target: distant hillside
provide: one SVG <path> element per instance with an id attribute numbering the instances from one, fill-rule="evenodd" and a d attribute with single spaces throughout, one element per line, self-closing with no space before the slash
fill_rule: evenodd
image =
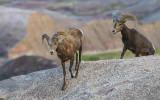
<path id="1" fill-rule="evenodd" d="M 160 13 L 159 15 L 160 10 L 159 5 L 160 7 L 160 1 L 158 0 L 96 0 L 59 0 L 49 0 L 45 1 L 39 0 L 27 0 L 29 1 L 23 0 L 8 0 L 10 2 L 4 2 L 5 0 L 1 0 L 3 6 L 19 8 L 24 9 L 28 9 L 32 10 L 39 9 L 48 9 L 48 10 L 64 14 L 73 18 L 80 21 L 88 21 L 100 19 L 106 19 L 111 18 L 111 13 L 116 10 L 117 10 L 123 13 L 131 13 L 137 16 L 138 20 L 142 22 L 154 22 L 160 20 Z"/>
<path id="2" fill-rule="evenodd" d="M 95 51 L 93 50 L 102 51 L 112 49 L 124 48 L 123 47 L 123 46 L 121 38 L 121 34 L 120 32 L 114 35 L 112 34 L 113 22 L 112 20 L 100 20 L 98 21 L 91 21 L 89 22 L 81 28 L 83 31 L 85 35 L 84 44 L 84 50 L 89 51 Z M 141 24 L 137 24 L 136 27 L 134 27 L 134 23 L 132 21 L 128 21 L 127 20 L 126 25 L 130 28 L 137 28 L 135 29 L 144 35 L 153 43 L 156 48 L 160 48 L 160 33 L 159 35 L 160 30 L 159 25 L 160 27 L 160 21 L 159 21 L 152 23 L 144 24 L 146 23 Z"/>
<path id="3" fill-rule="evenodd" d="M 97 21 L 91 21 L 87 23 L 83 26 L 81 28 L 85 35 L 84 36 L 84 50 L 88 52 L 91 51 L 105 51 L 110 49 L 113 50 L 111 49 L 116 49 L 122 47 L 122 42 L 120 42 L 121 40 L 121 36 L 120 34 L 114 35 L 110 32 L 112 32 L 112 27 L 113 27 L 112 25 L 113 21 L 111 20 L 99 20 Z"/>
<path id="4" fill-rule="evenodd" d="M 8 51 L 10 51 L 17 43 L 25 38 L 27 31 L 27 21 L 30 14 L 37 12 L 42 12 L 47 15 L 54 19 L 59 23 L 66 26 L 66 27 L 81 26 L 84 24 L 84 23 L 71 18 L 71 17 L 68 16 L 57 12 L 46 10 L 48 9 L 43 9 L 31 10 L 21 9 L 17 8 L 9 7 L 0 6 L 0 15 L 1 13 L 0 28 L 1 31 L 0 36 L 0 57 L 7 57 L 8 55 Z M 69 24 L 68 24 L 69 22 L 73 22 Z"/>
<path id="5" fill-rule="evenodd" d="M 46 33 L 50 35 L 51 37 L 55 32 L 59 31 L 63 31 L 68 32 L 68 30 L 67 26 L 62 25 L 58 22 L 51 18 L 43 14 L 39 13 L 34 13 L 29 17 L 28 22 L 27 35 L 24 40 L 23 40 L 20 42 L 10 51 L 9 52 L 8 56 L 11 58 L 13 58 L 24 54 L 33 55 L 31 54 L 35 55 L 44 56 L 48 58 L 52 58 L 54 57 L 49 54 L 49 48 L 47 44 L 43 45 L 41 43 L 41 35 L 44 33 Z M 114 36 L 111 32 L 113 27 L 113 21 L 111 20 L 99 20 L 95 21 L 90 21 L 83 26 L 79 28 L 84 32 L 84 36 L 83 51 L 84 52 L 103 51 L 116 49 L 123 48 L 123 45 L 121 39 L 121 34 L 120 32 L 115 35 Z M 159 41 L 160 36 L 159 31 L 160 33 L 159 24 L 160 26 L 160 22 L 154 22 L 156 23 L 142 24 L 138 24 L 136 27 L 136 29 L 147 37 L 153 43 L 156 48 L 160 48 L 160 43 L 159 45 L 160 39 Z M 129 21 L 125 24 L 129 27 L 132 28 L 134 28 L 134 23 Z"/>
<path id="6" fill-rule="evenodd" d="M 36 56 L 23 56 L 19 57 L 15 59 L 13 59 L 9 61 L 4 64 L 2 65 L 4 66 L 0 66 L 0 81 L 6 79 L 7 79 L 14 76 L 23 75 L 33 72 L 42 70 L 49 69 L 57 67 L 61 64 L 60 61 L 52 60 L 47 59 L 42 57 Z"/>
<path id="7" fill-rule="evenodd" d="M 63 31 L 68 29 L 64 26 L 60 24 L 56 21 L 45 15 L 41 13 L 34 13 L 29 16 L 27 24 L 28 24 L 27 29 L 27 36 L 20 42 L 16 44 L 14 48 L 11 49 L 8 55 L 9 57 L 13 58 L 17 56 L 24 55 L 22 54 L 35 55 L 44 56 L 48 58 L 53 58 L 53 56 L 51 56 L 49 52 L 49 48 L 47 43 L 46 40 L 44 45 L 42 45 L 42 34 L 46 33 L 50 36 L 51 36 L 56 32 L 61 30 Z"/>
<path id="8" fill-rule="evenodd" d="M 34 12 L 33 11 L 23 10 L 15 8 L 11 8 L 5 7 L 0 6 L 0 13 L 1 17 L 0 24 L 0 57 L 2 57 L 7 56 L 7 52 L 17 43 L 23 39 L 25 37 L 26 33 L 27 22 L 26 22 L 30 14 Z"/>
<path id="9" fill-rule="evenodd" d="M 159 35 L 160 31 L 160 27 L 159 29 L 160 23 L 160 21 L 157 21 L 157 22 L 145 24 L 141 24 L 139 25 L 141 26 L 137 27 L 139 31 L 145 35 L 145 36 L 149 38 L 150 42 L 151 40 L 152 42 L 156 48 L 160 48 L 160 33 Z"/>
<path id="10" fill-rule="evenodd" d="M 51 59 L 53 56 L 51 56 L 49 52 L 49 48 L 47 44 L 43 45 L 41 43 L 41 35 L 44 33 L 46 33 L 50 35 L 51 37 L 55 32 L 59 31 L 63 31 L 68 32 L 68 28 L 60 24 L 56 21 L 45 15 L 40 13 L 34 13 L 29 17 L 28 22 L 27 35 L 24 40 L 23 40 L 17 44 L 16 45 L 13 49 L 10 50 L 8 55 L 10 58 L 14 58 L 25 54 L 32 55 L 32 54 L 35 55 L 44 56 Z M 120 42 L 116 42 L 121 40 L 120 35 L 112 35 L 111 31 L 112 27 L 112 21 L 110 20 L 100 20 L 102 21 L 97 21 L 89 22 L 83 26 L 82 25 L 81 29 L 84 33 L 83 52 L 101 51 L 105 51 L 109 49 L 113 49 L 122 47 L 122 43 Z M 53 55 L 55 56 L 57 55 Z M 45 42 L 46 44 L 46 41 Z"/>
<path id="11" fill-rule="evenodd" d="M 0 12 L 2 20 L 0 22 L 1 37 L 0 38 L 0 57 L 5 57 L 9 56 L 11 58 L 25 54 L 34 54 L 42 56 L 45 55 L 50 58 L 49 54 L 42 54 L 38 53 L 36 49 L 29 51 L 28 48 L 35 48 L 40 45 L 34 46 L 28 46 L 24 47 L 20 44 L 21 48 L 17 46 L 19 41 L 23 40 L 24 37 L 29 34 L 33 34 L 31 30 L 37 31 L 34 34 L 39 34 L 43 32 L 52 32 L 51 35 L 55 32 L 60 30 L 67 31 L 69 27 L 78 27 L 82 29 L 86 35 L 85 34 L 84 47 L 84 52 L 100 51 L 104 51 L 109 49 L 122 48 L 122 43 L 119 35 L 112 35 L 111 32 L 113 25 L 111 19 L 111 15 L 113 11 L 117 10 L 123 13 L 132 13 L 138 18 L 138 22 L 144 22 L 149 24 L 142 24 L 136 28 L 144 34 L 152 41 L 156 48 L 159 48 L 159 25 L 158 21 L 160 17 L 159 11 L 160 13 L 159 5 L 160 7 L 160 0 L 100 0 L 96 1 L 86 0 L 75 0 L 77 1 L 69 0 L 49 0 L 45 1 L 37 0 L 28 0 L 30 1 L 22 0 L 0 0 L 0 5 L 1 3 Z M 34 20 L 30 20 L 33 25 L 35 25 L 33 29 L 28 29 L 31 25 L 26 23 L 30 14 L 34 13 L 39 12 L 44 14 L 47 16 L 45 20 L 40 18 L 40 20 L 34 19 L 38 21 L 35 24 Z M 47 30 L 47 27 L 53 27 L 57 22 L 61 26 L 57 29 L 49 29 L 50 31 L 40 31 L 41 27 L 43 27 L 42 30 Z M 50 21 L 51 20 L 54 21 L 51 26 Z M 24 45 L 29 45 L 25 41 Z M 34 36 L 39 40 L 40 37 Z M 45 27 L 42 23 L 46 23 Z M 50 17 L 50 20 L 47 20 L 46 19 Z M 16 46 L 17 49 L 15 49 L 15 44 Z M 24 39 L 26 41 L 30 41 L 28 40 Z M 47 50 L 47 48 L 45 52 L 49 50 Z M 9 53 L 8 55 L 8 51 L 10 51 Z M 40 42 L 42 41 L 37 41 Z"/>
<path id="12" fill-rule="evenodd" d="M 62 67 L 60 67 L 48 70 L 36 72 L 27 75 L 23 75 L 11 78 L 6 80 L 0 81 L 0 98 L 4 98 L 7 100 L 50 100 L 107 100 L 159 100 L 160 98 L 160 60 L 160 56 L 148 56 L 146 57 L 139 57 L 131 59 L 107 60 L 92 62 L 84 62 L 80 65 L 79 76 L 76 78 L 71 78 L 69 71 L 69 65 L 66 65 L 66 70 L 67 72 L 66 77 L 67 87 L 65 91 L 61 90 L 63 82 L 63 76 Z M 75 70 L 74 73 L 75 75 Z"/>

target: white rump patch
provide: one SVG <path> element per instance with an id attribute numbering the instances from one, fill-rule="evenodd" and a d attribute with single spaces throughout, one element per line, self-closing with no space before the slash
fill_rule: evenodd
<path id="1" fill-rule="evenodd" d="M 154 49 L 155 51 L 155 48 L 153 44 L 152 45 L 152 46 Z"/>
<path id="2" fill-rule="evenodd" d="M 83 35 L 84 35 L 83 32 L 79 29 L 82 34 Z"/>

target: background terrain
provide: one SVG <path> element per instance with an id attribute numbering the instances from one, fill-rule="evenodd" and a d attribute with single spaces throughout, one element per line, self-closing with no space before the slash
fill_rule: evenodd
<path id="1" fill-rule="evenodd" d="M 44 32 L 52 36 L 56 31 L 61 31 L 68 32 L 69 27 L 78 27 L 83 31 L 85 35 L 84 40 L 83 51 L 83 55 L 82 59 L 85 60 L 115 59 L 119 59 L 121 51 L 123 46 L 121 40 L 121 35 L 122 34 L 118 33 L 114 36 L 111 32 L 113 26 L 112 17 L 111 19 L 112 12 L 117 11 L 123 13 L 131 13 L 135 15 L 138 20 L 138 24 L 136 27 L 136 29 L 144 35 L 153 43 L 156 48 L 156 55 L 160 54 L 159 50 L 160 46 L 160 27 L 160 1 L 158 0 L 96 0 L 34 0 L 0 0 L 0 16 L 1 14 L 0 26 L 0 74 L 1 80 L 12 76 L 24 74 L 45 69 L 52 68 L 59 66 L 60 62 L 56 56 L 56 54 L 53 56 L 50 55 L 46 40 L 43 46 L 41 43 L 41 36 Z M 135 28 L 132 21 L 128 21 L 126 24 L 131 28 Z M 126 53 L 125 58 L 133 57 L 133 55 L 129 52 Z M 34 67 L 35 61 L 37 65 Z M 29 65 L 31 68 L 27 69 Z M 38 60 L 43 59 L 45 60 Z"/>
<path id="2" fill-rule="evenodd" d="M 47 100 L 59 99 L 61 100 L 66 99 L 75 100 L 77 99 L 98 100 L 96 99 L 105 100 L 160 100 L 160 55 L 160 0 L 0 0 L 0 18 L 1 16 L 0 25 L 0 99 L 13 100 Z M 46 42 L 42 45 L 41 37 L 44 32 L 51 36 L 58 31 L 68 32 L 69 27 L 77 27 L 84 32 L 83 50 L 82 61 L 79 71 L 79 76 L 73 79 L 71 78 L 68 70 L 69 64 L 66 64 L 67 78 L 66 76 L 67 88 L 65 91 L 61 91 L 63 80 L 62 68 L 59 60 L 55 54 L 51 57 L 48 46 Z M 130 13 L 136 16 L 138 23 L 135 27 L 133 22 L 130 20 L 125 23 L 130 28 L 135 28 L 144 35 L 152 42 L 156 49 L 156 53 L 154 56 L 140 57 L 135 57 L 129 50 L 125 55 L 124 59 L 119 59 L 123 45 L 121 40 L 121 36 L 120 32 L 115 35 L 111 33 L 113 25 L 112 17 L 112 12 L 120 12 L 121 14 Z"/>

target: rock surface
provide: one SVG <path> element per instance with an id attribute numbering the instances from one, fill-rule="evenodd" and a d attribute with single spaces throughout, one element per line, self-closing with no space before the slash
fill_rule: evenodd
<path id="1" fill-rule="evenodd" d="M 141 57 L 129 59 L 115 60 L 109 60 L 90 62 L 82 62 L 80 67 L 79 74 L 78 78 L 71 78 L 68 69 L 68 64 L 67 67 L 67 88 L 65 91 L 61 91 L 63 80 L 62 67 L 55 68 L 43 71 L 35 72 L 27 75 L 23 75 L 11 78 L 0 82 L 0 98 L 5 98 L 8 100 L 160 100 L 160 56 L 149 56 L 147 57 Z"/>

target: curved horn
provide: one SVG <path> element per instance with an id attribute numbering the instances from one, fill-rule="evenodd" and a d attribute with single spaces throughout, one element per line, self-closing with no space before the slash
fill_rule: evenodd
<path id="1" fill-rule="evenodd" d="M 137 21 L 136 17 L 134 15 L 130 14 L 126 14 L 122 15 L 119 19 L 119 21 L 123 21 L 127 18 L 130 18 L 134 20 L 136 26 Z"/>
<path id="2" fill-rule="evenodd" d="M 66 37 L 68 35 L 64 32 L 56 32 L 52 37 L 52 39 L 59 37 L 58 36 L 62 35 Z"/>
<path id="3" fill-rule="evenodd" d="M 42 37 L 42 45 L 44 41 L 44 37 L 45 39 L 46 37 L 47 43 L 50 37 L 46 34 L 43 34 Z"/>
<path id="4" fill-rule="evenodd" d="M 112 13 L 113 23 L 117 18 L 117 16 L 115 12 Z"/>

